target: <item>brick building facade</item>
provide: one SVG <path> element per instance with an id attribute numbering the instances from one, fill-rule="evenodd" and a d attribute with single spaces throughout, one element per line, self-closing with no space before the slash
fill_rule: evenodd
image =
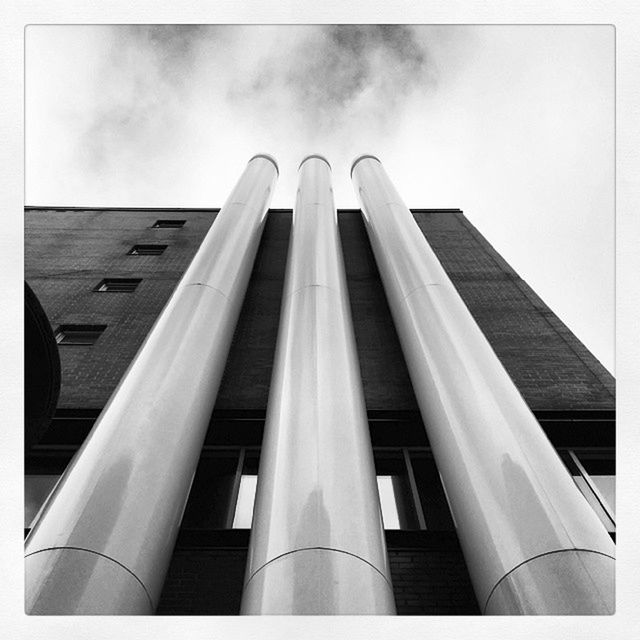
<path id="1" fill-rule="evenodd" d="M 61 366 L 61 389 L 56 413 L 49 429 L 26 454 L 27 483 L 56 479 L 76 451 L 130 363 L 215 218 L 216 209 L 86 209 L 28 208 L 26 212 L 25 278 L 40 301 L 58 337 Z M 385 532 L 398 614 L 475 614 L 479 611 L 427 439 L 400 346 L 359 210 L 339 210 L 338 218 L 355 334 L 378 475 L 391 478 L 397 522 Z M 235 525 L 239 478 L 256 474 L 276 341 L 292 211 L 273 209 L 269 214 L 184 518 L 157 612 L 161 614 L 238 614 L 248 542 L 248 528 Z M 614 379 L 458 210 L 412 210 L 415 219 L 475 319 L 574 477 L 607 478 L 613 474 L 614 420 Z M 75 327 L 95 330 L 94 344 L 65 343 L 64 332 Z M 120 279 L 126 290 L 100 291 L 104 279 Z M 223 506 L 212 514 L 207 498 L 213 490 Z"/>

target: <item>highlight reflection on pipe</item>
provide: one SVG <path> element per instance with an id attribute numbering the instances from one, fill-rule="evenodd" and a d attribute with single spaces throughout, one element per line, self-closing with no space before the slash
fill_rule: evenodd
<path id="1" fill-rule="evenodd" d="M 363 217 L 433 452 L 448 496 L 475 592 L 483 612 L 501 614 L 604 614 L 613 612 L 614 545 L 595 513 L 589 507 L 456 290 L 376 157 L 367 155 L 354 160 L 351 177 L 362 206 Z"/>
<path id="2" fill-rule="evenodd" d="M 328 162 L 322 157 L 310 156 L 301 162 L 277 347 L 266 420 L 242 606 L 242 614 L 395 614 L 365 406 L 352 326 Z"/>
<path id="3" fill-rule="evenodd" d="M 26 611 L 33 614 L 149 614 L 156 607 L 215 400 L 237 319 L 261 236 L 277 174 L 277 164 L 267 155 L 252 158 L 202 243 L 193 260 L 76 456 L 59 482 L 26 542 Z"/>

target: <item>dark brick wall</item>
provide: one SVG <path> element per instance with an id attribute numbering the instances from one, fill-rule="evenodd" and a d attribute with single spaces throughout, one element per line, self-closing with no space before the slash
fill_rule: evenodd
<path id="1" fill-rule="evenodd" d="M 38 297 L 54 328 L 62 324 L 106 324 L 107 328 L 94 346 L 61 346 L 59 350 L 61 362 L 61 389 L 58 408 L 102 408 L 108 399 L 150 329 L 215 218 L 215 211 L 172 211 L 110 210 L 27 210 L 25 214 L 25 277 Z M 92 290 L 103 277 L 137 277 L 143 279 L 134 293 L 100 293 Z M 161 256 L 130 256 L 126 253 L 135 244 L 155 244 L 170 245 Z M 159 218 L 185 219 L 188 223 L 181 229 L 154 229 L 149 227 Z"/>
<path id="2" fill-rule="evenodd" d="M 219 411 L 243 409 L 264 412 L 266 408 L 277 336 L 291 222 L 291 211 L 272 211 L 264 230 L 262 239 L 233 340 L 214 410 Z"/>
<path id="3" fill-rule="evenodd" d="M 62 323 L 105 324 L 109 327 L 93 347 L 60 347 L 62 381 L 59 409 L 100 409 L 106 402 L 151 327 L 215 217 L 214 210 L 26 210 L 25 275 L 55 328 Z M 536 411 L 563 412 L 614 410 L 614 381 L 610 375 L 492 248 L 459 211 L 415 211 L 415 218 L 480 326 L 530 406 Z M 259 423 L 266 407 L 277 331 L 292 212 L 275 210 L 270 213 L 216 403 L 214 416 L 236 411 L 246 412 Z M 398 412 L 419 422 L 416 402 L 362 220 L 357 210 L 339 213 L 339 224 L 367 410 L 379 418 Z M 236 614 L 239 606 L 247 549 L 235 548 L 176 547 L 158 614 Z M 477 614 L 477 609 L 462 556 L 457 549 L 389 549 L 398 612 L 402 614 Z M 92 288 L 104 277 L 138 277 L 144 279 L 134 293 L 95 293 Z M 164 255 L 143 257 L 125 255 L 133 244 L 168 243 Z M 187 219 L 183 229 L 150 229 L 158 218 Z M 397 446 L 405 442 L 389 432 L 384 444 Z M 259 442 L 260 423 L 254 436 Z M 46 442 L 55 442 L 55 432 Z"/>
<path id="4" fill-rule="evenodd" d="M 399 615 L 476 615 L 480 613 L 462 554 L 459 550 L 389 549 L 388 553 L 397 611 Z"/>
<path id="5" fill-rule="evenodd" d="M 247 549 L 177 548 L 173 556 L 157 611 L 158 615 L 239 615 L 247 553 Z M 389 556 L 392 580 L 398 615 L 477 615 L 479 611 L 460 550 L 394 549 L 390 549 Z"/>
<path id="6" fill-rule="evenodd" d="M 127 367 L 215 217 L 213 211 L 93 210 L 26 210 L 25 275 L 54 325 L 70 323 L 103 323 L 109 326 L 95 346 L 60 348 L 62 371 L 61 408 L 102 408 Z M 545 411 L 608 410 L 614 409 L 614 379 L 464 217 L 459 211 L 415 211 L 415 218 L 477 321 L 532 409 Z M 216 410 L 242 409 L 265 411 L 278 324 L 291 218 L 290 211 L 271 211 L 217 400 Z M 418 410 L 383 291 L 359 212 L 345 211 L 338 216 L 366 402 L 369 410 Z M 105 277 L 141 277 L 143 281 L 134 293 L 96 293 L 91 289 Z M 169 243 L 169 247 L 162 256 L 129 256 L 125 254 L 134 243 Z M 150 229 L 156 218 L 186 218 L 187 224 L 183 229 Z"/>
<path id="7" fill-rule="evenodd" d="M 239 615 L 247 553 L 247 549 L 177 548 L 173 556 L 156 613 L 160 615 Z"/>
<path id="8" fill-rule="evenodd" d="M 461 212 L 417 212 L 413 215 L 468 307 L 532 410 L 557 411 L 583 410 L 588 411 L 615 409 L 614 379 L 611 375 L 492 247 Z"/>

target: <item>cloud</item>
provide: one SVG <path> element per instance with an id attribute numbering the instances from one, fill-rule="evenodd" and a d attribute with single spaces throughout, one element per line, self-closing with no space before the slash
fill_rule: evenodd
<path id="1" fill-rule="evenodd" d="M 612 366 L 613 302 L 613 33 L 610 27 L 365 25 L 37 26 L 27 28 L 26 87 L 26 191 L 28 204 L 72 206 L 221 206 L 249 157 L 261 150 L 275 155 L 281 168 L 272 206 L 291 207 L 295 199 L 298 163 L 308 153 L 324 153 L 332 164 L 334 196 L 339 207 L 358 206 L 349 177 L 349 165 L 357 153 L 377 153 L 408 206 L 459 207 L 536 291 Z"/>
<path id="2" fill-rule="evenodd" d="M 287 43 L 287 38 L 281 38 L 280 46 L 266 53 L 248 72 L 229 87 L 227 96 L 240 109 L 255 109 L 257 104 L 266 109 L 286 110 L 299 126 L 299 135 L 313 139 L 328 135 L 335 136 L 355 122 L 379 129 L 380 134 L 387 132 L 391 124 L 400 120 L 404 103 L 417 91 L 423 92 L 436 86 L 436 73 L 426 45 L 417 38 L 413 28 L 401 25 L 330 25 L 304 28 L 304 36 Z"/>

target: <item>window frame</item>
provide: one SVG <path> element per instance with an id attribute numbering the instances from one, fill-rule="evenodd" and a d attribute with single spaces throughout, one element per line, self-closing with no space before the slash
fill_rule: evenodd
<path id="1" fill-rule="evenodd" d="M 180 219 L 157 219 L 150 228 L 157 229 L 179 229 L 183 228 L 186 224 L 188 220 Z"/>
<path id="2" fill-rule="evenodd" d="M 127 253 L 127 255 L 132 256 L 138 256 L 142 257 L 147 256 L 156 256 L 161 255 L 165 252 L 169 245 L 167 244 L 134 244 Z"/>
<path id="3" fill-rule="evenodd" d="M 57 345 L 70 346 L 93 346 L 99 339 L 107 328 L 107 325 L 61 324 L 56 329 L 54 336 Z M 83 341 L 66 341 L 65 338 L 71 337 L 74 333 L 81 334 L 93 335 L 94 339 L 87 338 Z"/>
<path id="4" fill-rule="evenodd" d="M 584 449 L 577 448 L 564 447 L 556 449 L 573 481 L 578 489 L 582 494 L 587 502 L 594 511 L 609 533 L 615 534 L 617 528 L 615 513 L 611 508 L 615 509 L 615 505 L 612 507 L 604 497 L 591 476 L 597 474 L 590 474 L 580 460 L 580 454 L 587 455 L 596 455 L 602 459 L 612 458 L 615 465 L 615 452 L 611 449 L 586 448 Z M 590 493 L 591 497 L 595 500 L 604 515 L 611 522 L 606 522 L 598 512 L 592 505 L 582 486 L 575 479 L 580 478 Z M 614 471 L 614 478 L 617 476 Z"/>
<path id="5" fill-rule="evenodd" d="M 142 278 L 128 278 L 108 277 L 102 279 L 93 289 L 94 292 L 105 293 L 132 293 L 136 291 L 138 286 L 142 282 Z"/>

